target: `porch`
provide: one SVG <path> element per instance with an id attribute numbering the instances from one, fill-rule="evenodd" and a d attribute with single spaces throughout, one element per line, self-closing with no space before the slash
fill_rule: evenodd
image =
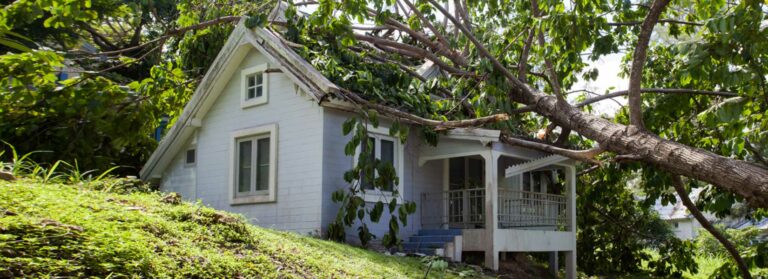
<path id="1" fill-rule="evenodd" d="M 488 137 L 450 134 L 440 139 L 439 146 L 424 148 L 420 151 L 419 164 L 442 164 L 442 189 L 435 187 L 418 192 L 420 226 L 424 230 L 445 230 L 460 233 L 459 242 L 452 246 L 462 251 L 484 252 L 486 268 L 498 269 L 500 257 L 506 252 L 552 252 L 556 261 L 556 252 L 566 253 L 566 278 L 575 278 L 576 256 L 575 215 L 575 168 L 570 160 L 561 156 L 551 155 L 527 149 L 512 147 L 493 141 L 494 135 Z"/>
<path id="2" fill-rule="evenodd" d="M 497 201 L 498 207 L 498 229 L 531 229 L 561 231 L 565 229 L 567 225 L 566 207 L 567 203 L 566 195 L 527 191 L 523 191 L 499 188 Z M 464 189 L 435 192 L 423 192 L 420 199 L 420 215 L 423 229 L 484 229 L 486 216 L 485 209 L 485 189 Z"/>

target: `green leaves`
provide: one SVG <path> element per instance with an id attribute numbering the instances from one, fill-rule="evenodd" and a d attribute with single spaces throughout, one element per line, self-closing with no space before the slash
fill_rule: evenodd
<path id="1" fill-rule="evenodd" d="M 653 209 L 654 200 L 663 193 L 650 193 L 643 188 L 645 202 L 637 198 L 641 189 L 635 186 L 627 187 L 637 181 L 636 164 L 610 164 L 588 174 L 580 176 L 577 189 L 577 222 L 579 229 L 577 236 L 577 245 L 582 252 L 579 261 L 583 271 L 588 275 L 602 275 L 637 274 L 643 272 L 648 272 L 661 277 L 673 277 L 686 270 L 694 273 L 697 267 L 693 257 L 695 248 L 690 241 L 681 241 L 675 238 L 670 228 Z M 653 175 L 654 180 L 644 177 L 642 183 L 656 189 L 665 187 L 664 177 Z M 660 257 L 653 257 L 648 252 L 652 249 L 659 250 Z M 662 198 L 662 203 L 668 202 L 674 196 L 666 195 Z"/>
<path id="2" fill-rule="evenodd" d="M 246 19 L 245 24 L 246 27 L 251 29 L 253 28 L 260 27 L 264 26 L 267 22 L 267 15 L 262 13 L 258 13 L 258 14 L 251 15 Z"/>

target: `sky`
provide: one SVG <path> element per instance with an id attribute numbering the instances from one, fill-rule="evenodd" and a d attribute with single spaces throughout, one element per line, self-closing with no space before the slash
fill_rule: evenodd
<path id="1" fill-rule="evenodd" d="M 600 94 L 628 89 L 628 79 L 620 77 L 618 74 L 620 70 L 622 61 L 621 60 L 624 54 L 618 53 L 604 56 L 596 61 L 589 63 L 590 65 L 585 69 L 597 68 L 599 73 L 598 78 L 594 81 L 590 81 L 586 82 L 582 80 L 574 85 L 571 90 L 585 89 Z M 592 105 L 595 113 L 612 115 L 621 107 L 616 102 L 609 100 L 605 100 Z M 623 105 L 627 104 L 627 99 L 623 97 L 614 99 Z"/>

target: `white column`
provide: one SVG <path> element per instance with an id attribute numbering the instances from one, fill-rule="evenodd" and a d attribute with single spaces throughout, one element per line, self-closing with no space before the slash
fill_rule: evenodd
<path id="1" fill-rule="evenodd" d="M 576 175 L 575 167 L 571 165 L 566 167 L 566 178 L 568 186 L 567 204 L 566 206 L 569 232 L 571 233 L 571 239 L 573 250 L 565 252 L 566 262 L 566 278 L 572 279 L 576 278 L 577 263 L 576 235 Z"/>
<path id="2" fill-rule="evenodd" d="M 564 252 L 565 256 L 565 270 L 566 274 L 565 278 L 570 279 L 576 279 L 577 277 L 576 264 L 576 252 L 575 250 L 573 251 L 566 251 Z"/>
<path id="3" fill-rule="evenodd" d="M 495 235 L 497 228 L 498 208 L 497 201 L 498 193 L 497 160 L 499 155 L 491 150 L 487 153 L 482 155 L 485 163 L 485 182 L 486 186 L 485 201 L 485 220 L 486 242 L 485 264 L 488 269 L 499 270 L 499 252 L 495 243 L 494 235 Z"/>
<path id="4" fill-rule="evenodd" d="M 443 159 L 443 190 L 441 193 L 440 200 L 442 203 L 443 212 L 442 217 L 442 222 L 441 229 L 450 229 L 449 218 L 449 193 L 448 195 L 449 187 L 449 182 L 450 178 L 449 171 L 449 158 L 445 158 L 447 159 Z"/>

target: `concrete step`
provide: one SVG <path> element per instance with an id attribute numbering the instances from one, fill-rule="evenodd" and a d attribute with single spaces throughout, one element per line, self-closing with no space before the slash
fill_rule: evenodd
<path id="1" fill-rule="evenodd" d="M 444 242 L 410 242 L 406 243 L 403 243 L 403 249 L 407 250 L 408 249 L 412 249 L 429 248 L 433 249 L 440 248 L 444 248 L 446 243 Z"/>
<path id="2" fill-rule="evenodd" d="M 417 236 L 411 236 L 409 237 L 408 242 L 450 242 L 454 240 L 455 236 L 451 235 L 437 235 L 421 236 L 415 235 Z"/>
<path id="3" fill-rule="evenodd" d="M 418 235 L 419 236 L 454 236 L 463 234 L 461 229 L 422 229 L 424 230 L 419 230 Z"/>
<path id="4" fill-rule="evenodd" d="M 406 253 L 418 253 L 428 255 L 435 255 L 436 253 L 436 249 L 432 248 L 421 248 L 417 249 L 404 249 L 403 252 Z"/>

